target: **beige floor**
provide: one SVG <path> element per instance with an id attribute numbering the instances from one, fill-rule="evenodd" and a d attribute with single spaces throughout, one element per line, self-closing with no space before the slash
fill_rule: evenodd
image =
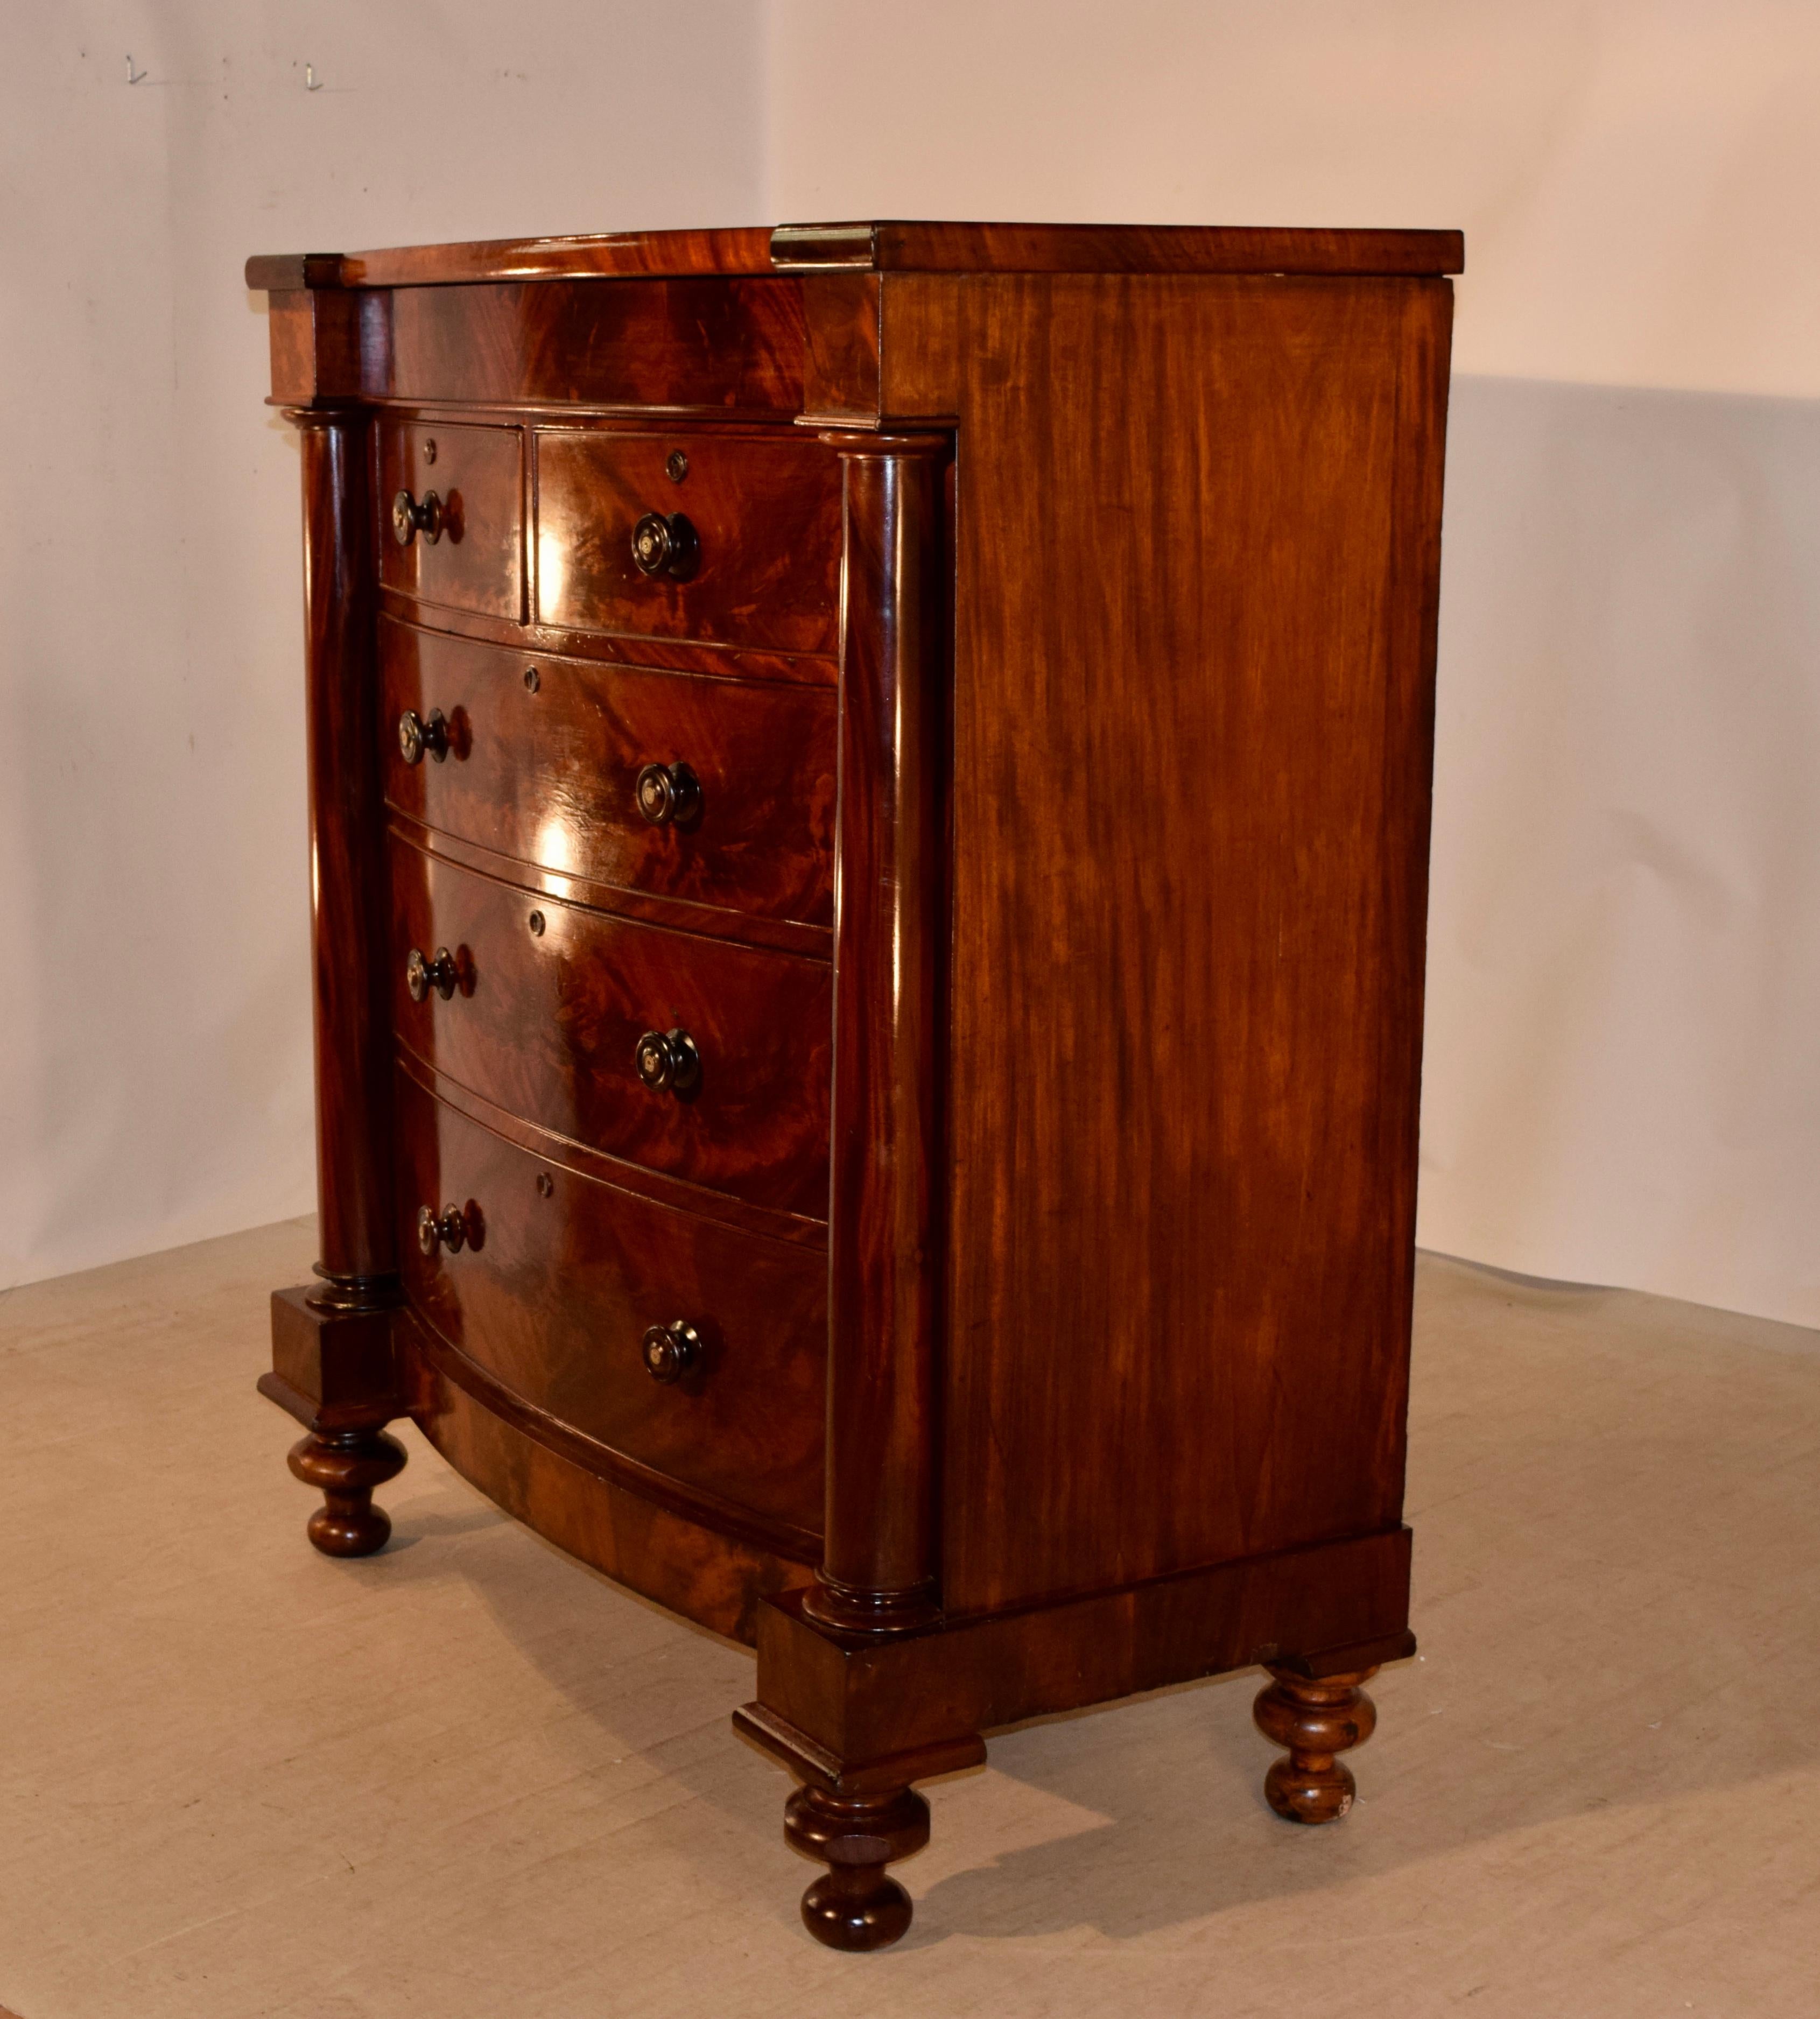
<path id="1" fill-rule="evenodd" d="M 1307 1833 L 1278 1824 L 1257 1794 L 1269 1750 L 1249 1724 L 1256 1676 L 1238 1676 L 1003 1736 L 985 1771 L 934 1788 L 934 1843 L 904 1869 L 917 1921 L 901 1948 L 874 1959 L 833 1956 L 799 1930 L 794 1902 L 810 1872 L 778 1836 L 786 1778 L 727 1727 L 752 1680 L 749 1658 L 622 1595 L 502 1518 L 422 1446 L 390 1493 L 393 1547 L 363 1564 L 332 1564 L 303 1542 L 307 1497 L 283 1469 L 288 1421 L 255 1396 L 268 1287 L 304 1274 L 311 1230 L 298 1222 L 0 1297 L 0 1999 L 27 2019 L 583 2019 L 583 2015 L 1043 2014 L 1598 2015 L 1820 2014 L 1820 1341 L 1819 1336 L 1628 1294 L 1537 1286 L 1434 1260 L 1421 1277 L 1410 1498 L 1423 1656 L 1380 1677 L 1380 1734 L 1358 1757 L 1362 1800 L 1345 1824 Z"/>

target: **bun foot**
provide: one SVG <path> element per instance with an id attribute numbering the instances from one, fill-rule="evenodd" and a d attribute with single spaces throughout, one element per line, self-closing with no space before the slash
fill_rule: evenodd
<path id="1" fill-rule="evenodd" d="M 325 1505 L 310 1517 L 306 1531 L 310 1541 L 321 1552 L 335 1557 L 359 1557 L 379 1551 L 390 1536 L 392 1524 L 385 1511 L 372 1504 L 372 1491 L 398 1475 L 408 1458 L 402 1444 L 382 1431 L 368 1429 L 310 1434 L 296 1444 L 288 1453 L 288 1464 L 295 1477 L 323 1492 Z"/>
<path id="2" fill-rule="evenodd" d="M 1307 1825 L 1324 1824 L 1344 1816 L 1357 1795 L 1354 1775 L 1336 1756 L 1365 1742 L 1375 1729 L 1376 1710 L 1372 1701 L 1358 1686 L 1377 1672 L 1375 1668 L 1313 1680 L 1285 1668 L 1271 1667 L 1267 1672 L 1276 1680 L 1255 1699 L 1254 1721 L 1267 1737 L 1286 1749 L 1289 1756 L 1274 1763 L 1267 1774 L 1264 1792 L 1272 1810 L 1286 1820 Z"/>
<path id="3" fill-rule="evenodd" d="M 810 1932 L 826 1946 L 845 1951 L 866 1952 L 887 1946 L 901 1938 L 910 1926 L 913 1908 L 908 1892 L 880 1866 L 837 1866 L 806 1889 L 801 1903 L 802 1919 Z"/>
<path id="4" fill-rule="evenodd" d="M 827 1863 L 831 1869 L 808 1887 L 800 1904 L 803 1921 L 810 1934 L 827 1946 L 845 1951 L 871 1951 L 886 1946 L 901 1938 L 911 1924 L 913 1908 L 908 1894 L 885 1870 L 886 1864 L 924 1847 L 930 1831 L 927 1801 L 909 1789 L 869 1798 L 840 1797 L 811 1784 L 797 1789 L 786 1804 L 785 1836 L 793 1849 Z"/>

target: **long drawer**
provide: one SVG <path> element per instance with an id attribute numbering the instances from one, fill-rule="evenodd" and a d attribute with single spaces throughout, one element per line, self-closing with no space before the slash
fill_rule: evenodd
<path id="1" fill-rule="evenodd" d="M 818 926 L 831 923 L 837 704 L 832 688 L 727 680 L 526 652 L 437 633 L 387 618 L 379 623 L 388 802 L 409 817 L 495 851 L 563 873 L 637 891 Z"/>
<path id="2" fill-rule="evenodd" d="M 401 1070 L 397 1081 L 399 1245 L 406 1292 L 415 1310 L 433 1330 L 525 1408 L 694 1495 L 803 1531 L 821 1531 L 826 1341 L 825 1252 L 734 1231 L 539 1158 L 436 1099 Z M 662 1336 L 650 1372 L 644 1336 L 655 1327 Z M 437 1230 L 420 1239 L 419 1218 L 426 1208 Z"/>
<path id="3" fill-rule="evenodd" d="M 830 970 L 825 962 L 619 919 L 455 866 L 394 836 L 390 846 L 393 1030 L 417 1057 L 512 1113 L 602 1151 L 713 1190 L 818 1221 L 828 1214 L 832 1014 Z M 646 1038 L 660 1040 L 656 1063 L 676 1062 L 667 1084 L 646 1083 L 654 1060 Z"/>

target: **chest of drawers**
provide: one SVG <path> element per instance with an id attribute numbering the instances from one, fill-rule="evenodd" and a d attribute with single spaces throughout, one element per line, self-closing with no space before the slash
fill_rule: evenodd
<path id="1" fill-rule="evenodd" d="M 992 1728 L 1242 1666 L 1267 1666 L 1258 1722 L 1285 1749 L 1267 1791 L 1291 1821 L 1343 1814 L 1373 1667 L 1409 1652 L 1409 1534 L 1401 1524 L 1441 469 L 1455 234 L 878 224 L 545 240 L 252 260 L 248 285 L 268 293 L 274 391 L 302 439 L 321 1250 L 316 1282 L 275 1294 L 269 1394 L 305 1424 L 292 1468 L 324 1495 L 309 1532 L 332 1555 L 379 1550 L 390 1528 L 372 1495 L 404 1462 L 384 1425 L 404 1415 L 501 1506 L 623 1584 L 756 1650 L 755 1698 L 734 1722 L 796 1773 L 785 1836 L 827 1869 L 803 1898 L 810 1930 L 836 1947 L 878 1947 L 908 1925 L 909 1899 L 885 1868 L 927 1839 L 921 1781 L 981 1760 Z"/>

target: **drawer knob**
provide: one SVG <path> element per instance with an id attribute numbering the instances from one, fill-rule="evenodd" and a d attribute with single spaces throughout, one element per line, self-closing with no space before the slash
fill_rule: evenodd
<path id="1" fill-rule="evenodd" d="M 408 489 L 397 492 L 392 505 L 392 524 L 395 539 L 401 547 L 408 547 L 417 533 L 421 532 L 430 544 L 439 542 L 445 521 L 444 506 L 435 491 L 428 491 L 419 503 Z"/>
<path id="2" fill-rule="evenodd" d="M 407 765 L 419 765 L 426 752 L 438 763 L 446 759 L 450 745 L 448 725 L 440 709 L 433 709 L 427 717 L 420 718 L 414 710 L 407 709 L 400 716 L 397 730 L 399 747 Z"/>
<path id="3" fill-rule="evenodd" d="M 461 1209 L 451 1203 L 439 1216 L 430 1205 L 421 1206 L 417 1218 L 417 1237 L 420 1250 L 427 1256 L 434 1256 L 439 1246 L 444 1246 L 451 1252 L 459 1252 L 467 1242 L 468 1234 L 465 1217 Z"/>
<path id="4" fill-rule="evenodd" d="M 666 1385 L 676 1383 L 701 1360 L 702 1343 L 697 1329 L 685 1321 L 677 1320 L 667 1325 L 652 1325 L 644 1334 L 641 1351 L 645 1368 L 653 1379 Z"/>
<path id="5" fill-rule="evenodd" d="M 687 764 L 666 765 L 654 763 L 645 765 L 637 774 L 635 785 L 636 803 L 642 817 L 650 825 L 660 826 L 686 822 L 699 808 L 701 796 L 699 782 Z"/>
<path id="6" fill-rule="evenodd" d="M 635 1067 L 642 1082 L 651 1090 L 668 1090 L 678 1095 L 687 1093 L 697 1086 L 701 1078 L 702 1063 L 700 1053 L 691 1035 L 678 1028 L 665 1034 L 648 1031 L 639 1039 L 635 1053 Z"/>
<path id="7" fill-rule="evenodd" d="M 647 513 L 638 520 L 633 531 L 631 544 L 633 562 L 647 578 L 665 576 L 682 580 L 692 573 L 699 556 L 699 542 L 694 527 L 684 515 Z"/>
<path id="8" fill-rule="evenodd" d="M 408 954 L 406 967 L 406 985 L 412 1002 L 422 1002 L 433 988 L 446 1001 L 453 996 L 459 980 L 457 962 L 445 947 L 438 948 L 434 958 L 427 961 L 419 950 L 412 947 Z"/>

